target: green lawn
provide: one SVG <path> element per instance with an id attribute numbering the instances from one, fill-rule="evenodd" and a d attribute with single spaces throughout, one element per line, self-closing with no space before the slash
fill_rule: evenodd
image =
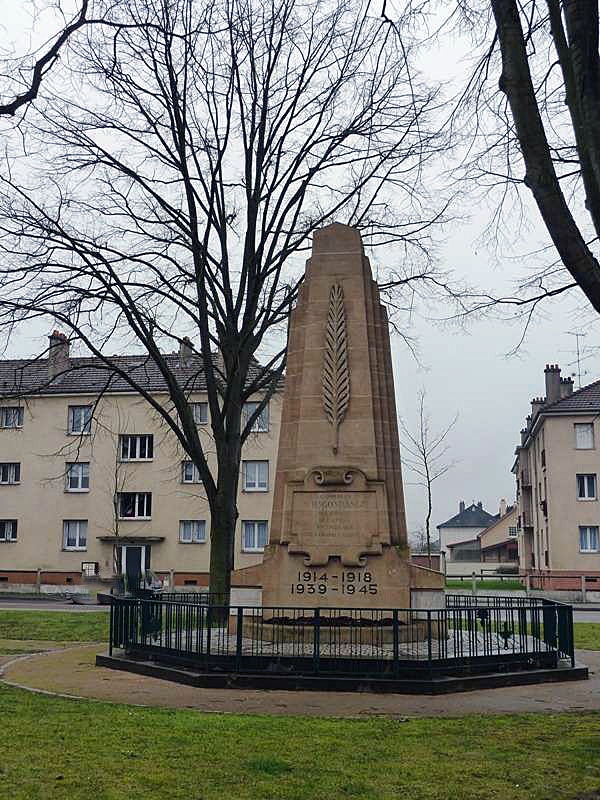
<path id="1" fill-rule="evenodd" d="M 577 648 L 592 650 L 600 650 L 600 624 L 596 623 L 574 622 L 574 632 L 575 644 Z"/>
<path id="2" fill-rule="evenodd" d="M 129 800 L 144 797 L 164 797 L 173 800 L 332 800 L 346 797 L 367 800 L 488 800 L 573 800 L 587 796 L 600 786 L 600 714 L 481 717 L 450 719 L 393 720 L 381 718 L 359 720 L 202 714 L 198 712 L 140 708 L 85 701 L 71 701 L 0 687 L 0 713 L 4 741 L 19 745 L 4 748 L 0 768 L 0 796 L 16 800 Z"/>
<path id="3" fill-rule="evenodd" d="M 486 579 L 484 580 L 477 580 L 476 585 L 477 591 L 483 593 L 487 590 L 504 590 L 508 591 L 519 590 L 524 590 L 524 586 L 519 580 L 513 579 Z M 451 579 L 446 581 L 446 588 L 453 589 L 462 589 L 471 591 L 472 583 L 471 579 Z"/>
<path id="4" fill-rule="evenodd" d="M 109 614 L 105 612 L 53 612 L 33 610 L 18 611 L 0 610 L 0 639 L 29 640 L 49 640 L 69 642 L 75 641 L 88 642 L 107 640 L 109 628 Z"/>

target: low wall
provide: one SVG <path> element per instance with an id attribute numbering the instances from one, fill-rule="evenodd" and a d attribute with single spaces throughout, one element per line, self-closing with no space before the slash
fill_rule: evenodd
<path id="1" fill-rule="evenodd" d="M 478 577 L 483 576 L 498 578 L 514 579 L 518 577 L 518 564 L 509 562 L 498 563 L 494 562 L 450 561 L 446 559 L 445 564 L 446 569 L 445 573 L 447 577 L 461 576 L 470 576 L 474 571 Z M 508 567 L 514 567 L 514 573 L 509 573 L 502 571 Z"/>
<path id="2" fill-rule="evenodd" d="M 29 583 L 0 583 L 0 597 L 3 595 L 16 595 L 37 596 L 43 595 L 48 596 L 64 596 L 68 594 L 79 594 L 83 595 L 90 594 L 91 590 L 88 586 L 81 584 L 58 584 L 54 583 L 50 584 L 40 584 L 39 589 L 33 584 Z"/>

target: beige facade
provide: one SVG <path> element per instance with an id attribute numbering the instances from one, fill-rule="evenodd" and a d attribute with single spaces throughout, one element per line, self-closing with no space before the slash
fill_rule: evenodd
<path id="1" fill-rule="evenodd" d="M 0 582 L 6 583 L 29 583 L 84 584 L 82 563 L 91 571 L 97 570 L 99 580 L 109 580 L 124 569 L 127 548 L 141 547 L 142 564 L 179 585 L 207 585 L 210 547 L 210 514 L 201 483 L 187 482 L 182 464 L 187 458 L 172 433 L 144 400 L 132 393 L 112 393 L 98 399 L 98 394 L 49 394 L 21 400 L 22 413 L 1 410 L 20 406 L 15 400 L 0 400 Z M 280 402 L 278 395 L 269 403 L 267 430 L 252 434 L 243 451 L 244 466 L 240 480 L 235 556 L 236 569 L 261 562 L 263 547 L 246 547 L 253 529 L 244 523 L 269 523 L 279 430 Z M 95 405 L 90 433 L 69 433 L 69 428 L 82 422 L 72 409 Z M 198 423 L 212 465 L 215 461 L 210 441 L 210 424 Z M 148 439 L 123 441 L 122 436 L 152 436 L 152 458 L 148 457 Z M 190 395 L 190 401 L 202 403 L 207 397 L 201 392 Z M 265 487 L 265 466 L 255 467 L 254 462 L 267 462 Z M 132 513 L 144 518 L 119 518 Z M 19 464 L 18 473 L 6 465 Z M 73 463 L 90 467 L 68 468 Z M 81 470 L 90 473 L 87 482 Z"/>
<path id="2" fill-rule="evenodd" d="M 478 535 L 481 549 L 481 558 L 482 562 L 505 563 L 518 564 L 518 517 L 516 505 L 507 510 L 506 502 L 502 500 L 499 519 Z"/>
<path id="3" fill-rule="evenodd" d="M 518 516 L 520 565 L 522 572 L 548 579 L 543 586 L 550 588 L 579 589 L 582 575 L 592 579 L 600 576 L 600 503 L 598 496 L 598 478 L 600 474 L 600 383 L 593 384 L 573 393 L 571 379 L 561 379 L 559 366 L 546 366 L 546 397 L 533 399 L 526 427 L 521 432 L 521 442 L 516 451 L 517 456 L 513 469 L 516 477 Z"/>

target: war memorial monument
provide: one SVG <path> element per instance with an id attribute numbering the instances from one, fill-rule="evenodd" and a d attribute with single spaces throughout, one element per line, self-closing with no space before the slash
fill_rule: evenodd
<path id="1" fill-rule="evenodd" d="M 430 607 L 443 604 L 443 575 L 414 565 L 409 562 L 396 408 L 387 317 L 357 230 L 335 223 L 315 233 L 311 257 L 289 327 L 287 367 L 270 535 L 261 570 L 264 606 L 306 605 L 387 608 Z"/>
<path id="2" fill-rule="evenodd" d="M 121 596 L 112 598 L 109 654 L 97 656 L 97 664 L 199 685 L 349 689 L 414 692 L 441 692 L 500 685 L 586 678 L 587 668 L 575 664 L 572 607 L 540 598 L 490 597 L 445 594 L 443 574 L 411 563 L 408 547 L 388 320 L 357 229 L 334 223 L 314 233 L 312 253 L 289 326 L 287 366 L 269 542 L 260 565 L 234 571 L 231 584 L 238 589 L 261 587 L 261 602 L 227 606 L 203 592 L 157 594 L 151 597 Z"/>

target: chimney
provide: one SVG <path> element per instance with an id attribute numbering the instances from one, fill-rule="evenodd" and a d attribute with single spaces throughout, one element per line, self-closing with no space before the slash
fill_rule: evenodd
<path id="1" fill-rule="evenodd" d="M 482 501 L 479 501 L 477 504 L 478 508 L 482 510 Z"/>
<path id="2" fill-rule="evenodd" d="M 560 378 L 560 393 L 561 399 L 567 397 L 571 395 L 573 391 L 573 379 L 569 377 L 565 378 Z"/>
<path id="3" fill-rule="evenodd" d="M 67 371 L 70 366 L 70 358 L 69 354 L 70 348 L 70 344 L 66 335 L 55 329 L 49 337 L 48 366 L 48 377 L 51 381 L 58 375 Z"/>
<path id="4" fill-rule="evenodd" d="M 465 511 L 465 503 L 462 499 L 459 503 L 459 513 L 461 513 Z"/>
<path id="5" fill-rule="evenodd" d="M 525 443 L 527 438 L 528 432 L 526 428 L 522 429 L 521 429 L 520 433 L 521 437 L 521 445 L 523 446 Z"/>
<path id="6" fill-rule="evenodd" d="M 190 360 L 194 353 L 194 348 L 192 343 L 188 336 L 184 336 L 180 341 L 179 354 L 179 358 L 180 366 L 187 366 Z"/>
<path id="7" fill-rule="evenodd" d="M 546 365 L 545 371 L 546 401 L 547 404 L 551 404 L 558 401 L 561 397 L 561 390 L 560 369 L 558 365 Z"/>
<path id="8" fill-rule="evenodd" d="M 502 517 L 506 515 L 507 509 L 507 503 L 506 501 L 503 497 L 500 501 L 499 510 L 500 517 Z"/>
<path id="9" fill-rule="evenodd" d="M 531 401 L 531 416 L 532 424 L 534 423 L 537 416 L 544 406 L 545 402 L 543 398 L 533 398 Z"/>

